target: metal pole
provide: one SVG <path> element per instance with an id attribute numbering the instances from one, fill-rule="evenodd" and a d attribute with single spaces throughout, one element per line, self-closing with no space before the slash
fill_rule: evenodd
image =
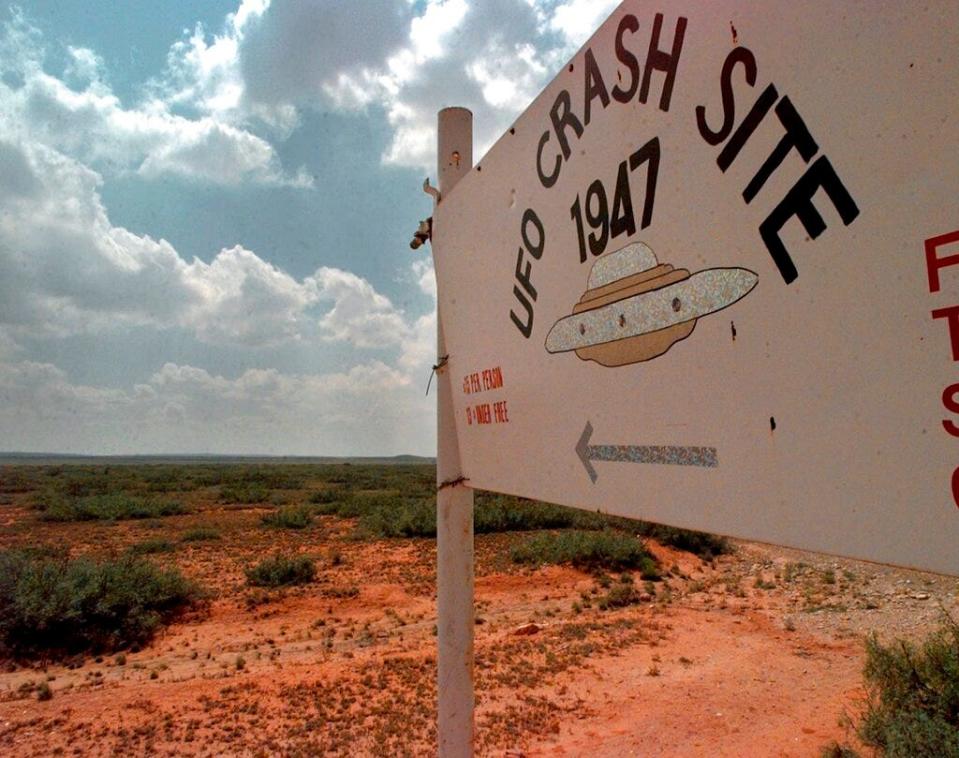
<path id="1" fill-rule="evenodd" d="M 437 462 L 437 586 L 438 640 L 438 751 L 441 758 L 464 758 L 472 755 L 474 698 L 473 683 L 474 588 L 473 549 L 473 492 L 460 480 L 463 476 L 457 442 L 452 397 L 451 371 L 448 366 L 438 369 Z M 441 200 L 472 167 L 472 113 L 464 108 L 445 108 L 438 113 L 438 177 L 440 201 L 434 212 L 434 227 L 442 223 Z M 441 321 L 438 317 L 438 364 L 448 353 Z M 433 246 L 433 257 L 461 252 Z M 450 356 L 450 365 L 457 365 L 456 356 Z"/>

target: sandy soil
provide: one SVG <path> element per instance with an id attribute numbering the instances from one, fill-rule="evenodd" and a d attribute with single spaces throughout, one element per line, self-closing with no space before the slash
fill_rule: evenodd
<path id="1" fill-rule="evenodd" d="M 935 627 L 944 608 L 957 615 L 957 580 L 759 545 L 739 544 L 734 554 L 706 563 L 691 555 L 651 544 L 669 574 L 646 603 L 601 611 L 595 602 L 604 590 L 593 576 L 568 568 L 519 569 L 502 558 L 511 535 L 477 537 L 476 746 L 481 755 L 576 756 L 814 756 L 830 740 L 849 738 L 842 717 L 855 712 L 860 697 L 864 634 L 917 636 Z M 67 540 L 79 550 L 119 550 L 138 539 L 214 522 L 225 534 L 220 542 L 186 545 L 157 560 L 174 562 L 215 592 L 208 606 L 172 625 L 142 651 L 27 667 L 9 663 L 0 675 L 0 752 L 7 755 L 312 755 L 429 755 L 435 743 L 434 549 L 431 540 L 361 542 L 348 540 L 350 522 L 329 516 L 303 532 L 283 532 L 259 527 L 260 509 L 224 509 L 211 502 L 202 514 L 172 517 L 157 523 L 31 525 L 38 541 Z M 242 568 L 268 552 L 281 549 L 319 555 L 317 582 L 304 588 L 266 592 L 245 587 Z M 26 513 L 12 505 L 4 510 L 7 544 L 19 540 L 13 527 Z M 50 701 L 38 702 L 35 687 L 46 679 L 54 693 Z"/>

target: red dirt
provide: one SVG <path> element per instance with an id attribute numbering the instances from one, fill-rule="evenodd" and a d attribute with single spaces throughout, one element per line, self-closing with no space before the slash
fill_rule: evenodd
<path id="1" fill-rule="evenodd" d="M 831 741 L 849 739 L 840 717 L 855 712 L 860 695 L 863 633 L 916 636 L 936 626 L 940 604 L 956 613 L 956 580 L 745 543 L 710 565 L 691 555 L 651 545 L 670 574 L 651 601 L 616 610 L 598 610 L 595 578 L 570 568 L 519 570 L 500 559 L 508 536 L 477 537 L 477 752 L 484 755 L 809 756 Z M 173 624 L 142 651 L 80 662 L 27 668 L 11 665 L 0 676 L 0 753 L 21 755 L 163 754 L 170 755 L 432 754 L 435 743 L 434 549 L 430 540 L 359 542 L 344 540 L 350 523 L 324 516 L 321 526 L 295 533 L 262 529 L 256 511 L 212 508 L 203 514 L 163 519 L 164 530 L 218 522 L 226 531 L 222 542 L 189 544 L 167 559 L 217 593 L 207 609 Z M 243 564 L 279 548 L 319 555 L 317 583 L 301 589 L 265 592 L 244 587 Z M 125 522 L 118 526 L 37 524 L 39 542 L 68 537 L 80 550 L 125 545 L 163 531 Z M 34 685 L 48 679 L 54 698 L 39 703 Z M 539 630 L 524 637 L 513 632 L 529 621 Z"/>

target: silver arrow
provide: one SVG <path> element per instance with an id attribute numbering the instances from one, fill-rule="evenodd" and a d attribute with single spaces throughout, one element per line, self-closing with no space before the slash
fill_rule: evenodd
<path id="1" fill-rule="evenodd" d="M 590 445 L 589 441 L 593 432 L 592 424 L 588 420 L 575 448 L 576 453 L 582 462 L 592 482 L 595 483 L 598 477 L 591 461 L 625 462 L 710 467 L 718 467 L 717 449 L 713 447 L 651 446 L 617 445 Z"/>

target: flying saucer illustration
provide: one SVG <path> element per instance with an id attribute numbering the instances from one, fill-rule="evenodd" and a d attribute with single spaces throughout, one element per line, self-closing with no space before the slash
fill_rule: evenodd
<path id="1" fill-rule="evenodd" d="M 545 346 L 549 353 L 574 351 L 581 360 L 591 360 L 609 368 L 650 360 L 667 352 L 673 344 L 688 337 L 693 331 L 698 319 L 726 308 L 746 296 L 758 283 L 758 274 L 743 268 L 711 268 L 691 274 L 688 269 L 677 269 L 669 264 L 660 264 L 652 250 L 643 242 L 636 242 L 598 257 L 590 272 L 586 291 L 570 315 L 558 320 L 547 335 Z"/>

